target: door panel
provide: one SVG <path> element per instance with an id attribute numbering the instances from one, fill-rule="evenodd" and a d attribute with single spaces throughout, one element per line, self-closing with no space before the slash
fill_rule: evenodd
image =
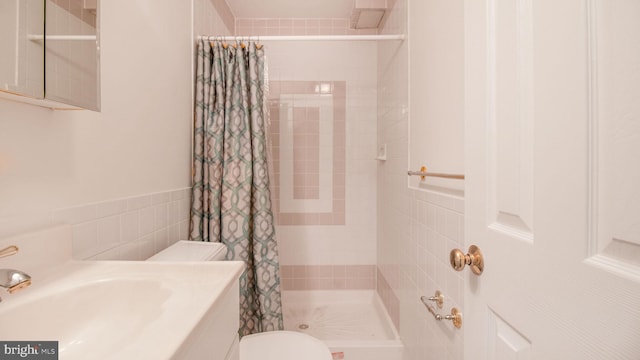
<path id="1" fill-rule="evenodd" d="M 488 330 L 489 334 L 489 338 L 488 342 L 489 346 L 488 352 L 491 359 L 518 360 L 527 360 L 531 359 L 531 342 L 496 314 L 490 311 L 489 316 L 489 325 Z"/>
<path id="2" fill-rule="evenodd" d="M 637 98 L 640 91 L 640 23 L 640 2 L 632 0 L 610 1 L 590 1 L 589 13 L 590 73 L 590 93 L 591 114 L 590 118 L 591 142 L 590 174 L 592 183 L 590 204 L 592 216 L 591 263 L 623 276 L 640 279 L 640 154 L 640 103 Z"/>
<path id="3" fill-rule="evenodd" d="M 467 0 L 465 4 L 465 205 L 465 245 L 478 245 L 483 252 L 485 269 L 481 276 L 465 273 L 465 359 L 640 359 L 640 245 L 640 100 L 640 2 L 633 0 Z"/>
<path id="4" fill-rule="evenodd" d="M 531 241 L 533 228 L 533 193 L 532 188 L 533 156 L 533 128 L 532 47 L 532 31 L 531 27 L 532 5 L 531 0 L 522 1 L 504 0 L 489 0 L 487 4 L 487 46 L 489 50 L 487 62 L 487 106 L 489 127 L 486 133 L 488 138 L 489 194 L 489 219 L 490 227 L 506 236 Z"/>

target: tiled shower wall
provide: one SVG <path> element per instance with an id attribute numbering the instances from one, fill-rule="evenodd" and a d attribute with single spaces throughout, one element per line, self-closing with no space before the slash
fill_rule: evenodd
<path id="1" fill-rule="evenodd" d="M 378 166 L 378 203 L 384 205 L 378 207 L 378 261 L 377 290 L 397 328 L 405 346 L 404 360 L 431 359 L 463 360 L 463 331 L 454 328 L 450 322 L 436 321 L 420 301 L 420 296 L 433 296 L 436 290 L 440 290 L 446 295 L 443 312 L 456 306 L 464 313 L 464 282 L 461 274 L 454 271 L 448 263 L 449 250 L 463 247 L 464 198 L 439 193 L 408 188 L 407 171 L 409 144 L 408 84 L 410 77 L 408 65 L 408 45 L 406 41 L 400 46 L 391 42 L 380 42 L 378 54 L 379 67 L 378 78 L 378 145 L 387 144 L 387 160 Z M 382 32 L 386 34 L 407 33 L 408 0 L 398 0 Z M 410 121 L 421 121 L 418 117 Z"/>
<path id="2" fill-rule="evenodd" d="M 274 193 L 277 216 L 277 232 L 284 289 L 350 289 L 375 287 L 376 239 L 375 223 L 376 215 L 376 71 L 377 44 L 369 42 L 264 42 L 269 64 L 272 155 L 274 159 L 276 189 Z"/>
<path id="3" fill-rule="evenodd" d="M 346 85 L 344 81 L 331 82 L 323 81 L 271 81 L 269 95 L 271 124 L 270 131 L 274 164 L 274 211 L 277 225 L 330 225 L 341 226 L 345 225 L 346 182 L 345 178 L 346 164 Z"/>

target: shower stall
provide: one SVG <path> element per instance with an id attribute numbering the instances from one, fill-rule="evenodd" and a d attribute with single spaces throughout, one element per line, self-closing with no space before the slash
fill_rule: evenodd
<path id="1" fill-rule="evenodd" d="M 272 193 L 279 249 L 283 294 L 284 329 L 307 333 L 324 341 L 332 350 L 335 359 L 401 359 L 402 346 L 392 320 L 376 291 L 377 263 L 376 235 L 377 149 L 377 100 L 378 42 L 402 43 L 403 36 L 352 35 L 347 36 L 261 37 L 268 58 L 270 135 L 273 168 Z"/>

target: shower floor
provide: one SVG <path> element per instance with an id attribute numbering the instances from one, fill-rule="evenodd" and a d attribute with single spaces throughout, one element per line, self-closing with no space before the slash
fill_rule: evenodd
<path id="1" fill-rule="evenodd" d="M 334 359 L 357 360 L 390 360 L 401 359 L 402 349 L 402 344 L 392 323 L 377 294 L 372 290 L 357 290 L 315 291 L 283 291 L 283 314 L 285 330 L 302 332 L 322 340 L 331 350 L 334 354 Z"/>
<path id="2" fill-rule="evenodd" d="M 287 291 L 283 296 L 283 313 L 285 330 L 303 332 L 322 340 L 388 340 L 397 338 L 386 320 L 386 313 L 382 313 L 379 305 L 375 302 L 373 291 Z"/>

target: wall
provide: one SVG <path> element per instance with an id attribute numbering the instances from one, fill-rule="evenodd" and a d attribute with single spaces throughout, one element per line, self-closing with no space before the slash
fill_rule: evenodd
<path id="1" fill-rule="evenodd" d="M 98 241 L 106 238 L 110 249 L 130 236 L 123 233 L 126 213 L 138 214 L 138 225 L 129 223 L 126 227 L 138 229 L 139 240 L 142 223 L 153 223 L 150 233 L 167 228 L 173 201 L 180 201 L 186 188 L 190 186 L 190 148 L 192 121 L 191 111 L 193 30 L 191 2 L 179 0 L 163 1 L 162 6 L 151 0 L 130 1 L 110 0 L 101 2 L 101 34 L 102 112 L 80 111 L 55 111 L 0 99 L 0 237 L 69 220 L 61 215 L 75 210 L 82 215 L 73 220 L 77 226 L 96 221 L 94 251 L 83 252 L 83 257 L 96 256 L 109 249 Z M 166 205 L 164 216 L 160 210 L 147 211 L 142 215 L 143 207 Z M 91 208 L 104 210 L 83 215 L 84 211 Z M 150 201 L 139 203 L 134 200 L 141 197 Z M 139 250 L 144 246 L 133 240 Z M 176 220 L 184 219 L 184 215 L 177 215 Z"/>
<path id="2" fill-rule="evenodd" d="M 376 239 L 375 227 L 371 226 L 376 216 L 376 164 L 374 159 L 376 148 L 376 44 L 372 42 L 274 42 L 264 41 L 269 64 L 272 152 L 275 160 L 274 193 L 274 207 L 277 223 L 276 229 L 284 289 L 373 289 L 375 285 Z M 262 35 L 279 34 L 307 34 L 309 19 L 284 20 L 280 19 L 243 19 L 237 31 L 254 31 L 257 24 L 274 24 L 260 29 Z M 347 31 L 347 20 L 325 22 L 332 33 Z M 310 22 L 317 34 L 319 23 Z"/>
<path id="3" fill-rule="evenodd" d="M 409 113 L 409 100 L 424 97 L 422 93 L 409 93 L 409 82 L 417 79 L 413 69 L 429 64 L 427 53 L 413 54 L 411 58 L 412 66 L 409 71 L 409 54 L 417 43 L 422 47 L 433 24 L 429 24 L 425 12 L 446 16 L 441 10 L 450 0 L 420 2 L 420 12 L 414 13 L 409 40 L 400 45 L 392 43 L 379 44 L 378 57 L 378 145 L 387 144 L 387 160 L 378 165 L 378 203 L 385 206 L 378 206 L 378 260 L 377 289 L 405 345 L 404 358 L 408 360 L 427 359 L 463 359 L 463 331 L 455 329 L 450 322 L 437 322 L 420 301 L 420 296 L 433 296 L 436 290 L 441 290 L 446 298 L 442 314 L 455 306 L 463 311 L 463 281 L 460 273 L 453 271 L 448 263 L 448 254 L 453 247 L 463 248 L 464 201 L 462 197 L 426 190 L 409 189 L 406 172 L 409 162 L 409 133 L 416 131 L 416 122 L 429 122 L 422 115 Z M 410 10 L 408 0 L 398 0 L 382 32 L 386 34 L 405 33 L 409 28 L 408 17 L 416 2 L 411 2 Z M 438 128 L 426 128 L 422 132 L 430 132 L 425 137 L 442 137 L 443 142 L 448 140 L 448 134 L 438 132 Z M 423 100 L 430 103 L 451 101 L 439 93 L 431 93 L 432 98 Z M 445 153 L 440 161 L 448 161 Z M 411 114 L 411 127 L 408 123 Z"/>
<path id="4" fill-rule="evenodd" d="M 409 56 L 410 76 L 410 103 L 409 162 L 410 169 L 418 170 L 425 165 L 430 172 L 457 174 L 464 174 L 464 62 L 464 18 L 463 1 L 456 0 L 452 1 L 429 0 L 412 2 L 409 15 L 410 33 L 419 34 L 420 40 L 412 42 Z M 422 180 L 415 176 L 410 179 L 410 187 L 425 188 L 444 187 L 459 195 L 463 193 L 464 181 L 428 177 Z"/>
<path id="5" fill-rule="evenodd" d="M 378 33 L 376 29 L 351 29 L 349 23 L 350 19 L 344 18 L 263 18 L 258 19 L 250 18 L 237 18 L 236 31 L 237 35 L 255 36 L 278 35 L 369 35 Z"/>

